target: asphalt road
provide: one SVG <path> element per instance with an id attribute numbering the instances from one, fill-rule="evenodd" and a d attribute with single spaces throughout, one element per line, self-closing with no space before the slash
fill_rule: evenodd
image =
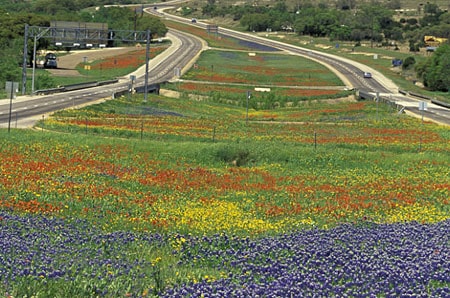
<path id="1" fill-rule="evenodd" d="M 143 86 L 145 81 L 145 65 L 131 74 L 125 77 L 120 79 L 118 83 L 86 89 L 41 96 L 18 96 L 15 100 L 3 99 L 0 100 L 0 128 L 25 128 L 32 127 L 36 121 L 46 117 L 52 112 L 63 109 L 77 107 L 83 105 L 95 103 L 102 100 L 109 99 L 115 94 L 128 90 L 130 82 L 129 76 L 134 74 L 136 77 L 135 87 Z M 203 41 L 190 35 L 174 30 L 170 30 L 168 36 L 172 41 L 172 45 L 165 51 L 149 62 L 149 84 L 157 83 L 171 80 L 175 78 L 175 69 L 179 69 L 179 71 L 182 75 L 188 69 L 195 60 L 197 56 L 206 45 Z"/>
<path id="2" fill-rule="evenodd" d="M 268 39 L 254 34 L 240 32 L 220 27 L 219 33 L 225 35 L 261 44 L 282 50 L 294 55 L 300 55 L 316 61 L 326 66 L 342 80 L 348 89 L 356 89 L 371 94 L 375 99 L 377 95 L 385 100 L 392 100 L 398 107 L 404 107 L 403 110 L 412 116 L 423 118 L 425 120 L 435 122 L 443 125 L 450 126 L 450 109 L 434 104 L 430 100 L 426 100 L 400 93 L 398 87 L 392 81 L 376 70 L 368 66 L 349 59 L 325 53 Z M 197 20 L 193 23 L 188 19 L 176 16 L 165 14 L 164 9 L 171 6 L 170 2 L 159 4 L 158 9 L 146 9 L 147 12 L 157 16 L 178 21 L 190 26 L 195 26 L 206 29 L 208 24 Z M 425 111 L 419 110 L 419 102 L 426 102 L 427 106 Z M 373 77 L 369 79 L 364 77 L 364 72 L 368 72 L 372 73 Z"/>

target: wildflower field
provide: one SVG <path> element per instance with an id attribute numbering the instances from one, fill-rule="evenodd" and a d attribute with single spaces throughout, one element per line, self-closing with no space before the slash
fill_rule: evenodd
<path id="1" fill-rule="evenodd" d="M 339 78 L 325 66 L 302 57 L 277 53 L 261 52 L 256 53 L 247 51 L 237 52 L 217 50 L 209 50 L 202 53 L 197 63 L 183 76 L 182 80 L 173 84 L 165 84 L 164 88 L 174 90 L 186 96 L 208 98 L 217 102 L 234 103 L 242 106 L 247 104 L 247 91 L 250 95 L 248 104 L 253 108 L 262 109 L 270 109 L 276 107 L 296 106 L 305 101 L 313 99 L 319 99 L 342 98 L 353 93 L 346 90 Z"/>
<path id="2" fill-rule="evenodd" d="M 369 101 L 309 102 L 300 107 L 249 111 L 248 119 L 244 107 L 213 102 L 151 96 L 146 103 L 136 94 L 133 98 L 123 97 L 85 108 L 62 111 L 41 122 L 36 130 L 1 132 L 0 199 L 0 243 L 2 250 L 0 265 L 0 290 L 4 295 L 16 297 L 124 297 L 257 297 L 342 296 L 401 296 L 445 297 L 450 294 L 449 181 L 449 128 L 399 114 L 394 108 Z"/>
<path id="3" fill-rule="evenodd" d="M 357 101 L 347 92 L 339 89 L 340 83 L 319 65 L 273 53 L 259 53 L 251 58 L 248 53 L 207 51 L 184 79 L 189 80 L 168 86 L 183 94 L 178 98 L 151 95 L 145 102 L 140 94 L 130 95 L 87 107 L 60 111 L 40 121 L 33 130 L 0 130 L 0 294 L 7 297 L 405 297 L 450 297 L 450 128 L 400 114 L 395 107 L 370 101 Z M 206 35 L 205 30 L 192 29 L 214 46 L 256 50 L 235 40 Z M 272 92 L 267 94 L 253 92 L 246 106 L 248 87 L 263 82 L 264 76 L 272 76 Z M 309 70 L 297 73 L 288 67 L 295 64 Z M 229 61 L 242 61 L 237 72 Z"/>

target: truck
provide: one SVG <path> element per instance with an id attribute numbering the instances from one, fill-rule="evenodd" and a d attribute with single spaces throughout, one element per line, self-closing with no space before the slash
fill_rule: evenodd
<path id="1" fill-rule="evenodd" d="M 53 53 L 49 53 L 45 55 L 44 66 L 44 68 L 51 68 L 56 69 L 57 67 L 57 58 L 55 54 Z"/>

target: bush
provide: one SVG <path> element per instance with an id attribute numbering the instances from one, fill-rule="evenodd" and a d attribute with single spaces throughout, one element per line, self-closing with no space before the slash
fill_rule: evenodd
<path id="1" fill-rule="evenodd" d="M 405 70 L 407 70 L 413 68 L 413 66 L 414 66 L 416 62 L 414 57 L 410 56 L 408 57 L 404 60 L 404 61 L 402 65 L 402 69 Z"/>
<path id="2" fill-rule="evenodd" d="M 249 150 L 245 148 L 236 147 L 232 146 L 225 146 L 218 149 L 215 155 L 220 160 L 227 163 L 231 163 L 234 165 L 239 166 L 243 166 L 247 164 L 250 160 L 250 155 L 251 157 Z"/>

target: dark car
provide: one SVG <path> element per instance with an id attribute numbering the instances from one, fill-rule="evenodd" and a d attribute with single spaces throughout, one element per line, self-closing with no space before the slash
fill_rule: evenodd
<path id="1" fill-rule="evenodd" d="M 57 67 L 57 58 L 55 54 L 53 53 L 48 53 L 45 57 L 44 63 L 44 67 L 47 68 L 52 68 L 56 69 Z"/>
<path id="2" fill-rule="evenodd" d="M 364 72 L 363 77 L 366 78 L 372 78 L 372 74 L 369 72 Z"/>

